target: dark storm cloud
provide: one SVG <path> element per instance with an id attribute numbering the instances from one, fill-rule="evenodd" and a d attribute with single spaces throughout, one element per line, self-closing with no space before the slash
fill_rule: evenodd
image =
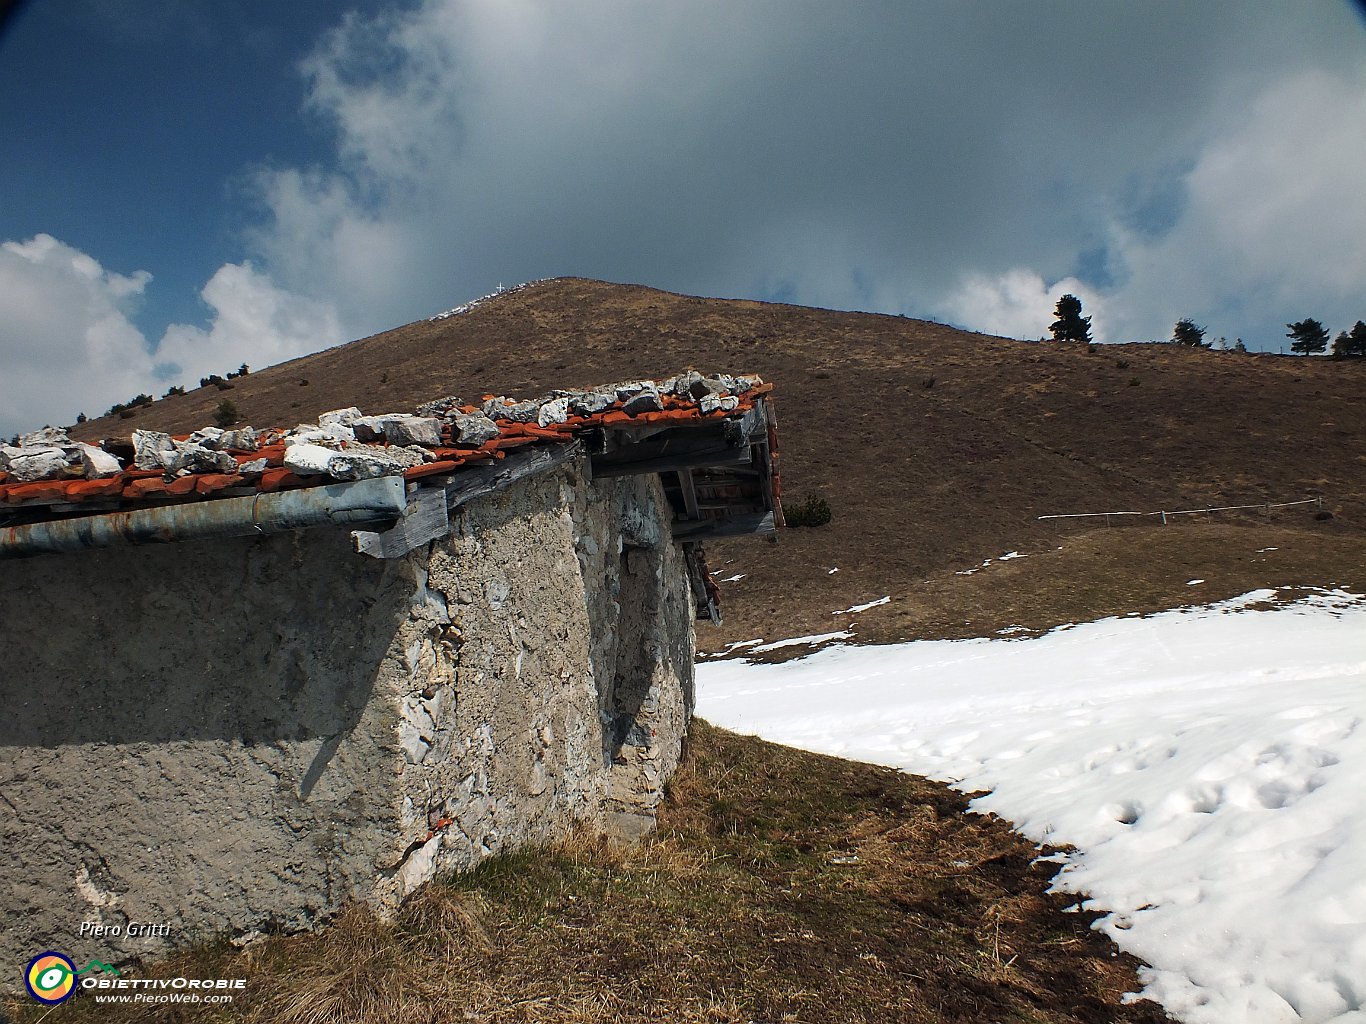
<path id="1" fill-rule="evenodd" d="M 1360 89 L 1361 50 L 1350 11 L 1334 4 L 1288 7 L 1251 17 L 1245 5 L 1024 4 L 866 5 L 793 4 L 576 5 L 432 3 L 410 14 L 379 21 L 356 19 L 333 35 L 312 61 L 313 107 L 337 128 L 340 163 L 321 176 L 285 171 L 262 179 L 277 217 L 258 238 L 269 265 L 288 285 L 314 293 L 351 296 L 343 317 L 359 330 L 387 326 L 502 283 L 569 272 L 722 295 L 780 295 L 811 303 L 959 315 L 966 287 L 1027 269 L 1046 285 L 1091 268 L 1084 285 L 1114 295 L 1125 328 L 1164 323 L 1180 311 L 1121 310 L 1123 289 L 1134 269 L 1127 249 L 1170 236 L 1187 212 L 1190 171 L 1224 131 L 1248 118 L 1251 101 L 1312 67 L 1347 68 L 1347 90 Z"/>

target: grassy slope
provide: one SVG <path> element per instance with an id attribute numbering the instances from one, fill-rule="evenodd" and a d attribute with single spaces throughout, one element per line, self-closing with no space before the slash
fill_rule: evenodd
<path id="1" fill-rule="evenodd" d="M 228 393 L 206 388 L 156 403 L 130 419 L 94 420 L 79 433 L 94 438 L 146 426 L 187 430 L 206 423 L 226 395 L 254 425 L 282 425 L 346 404 L 382 412 L 452 393 L 475 399 L 486 391 L 521 395 L 642 375 L 661 376 L 684 366 L 758 372 L 776 382 L 786 494 L 824 493 L 836 511 L 834 523 L 817 531 L 788 531 L 774 548 L 745 539 L 715 545 L 713 562 L 748 576 L 727 589 L 726 626 L 702 635 L 704 649 L 727 641 L 829 630 L 833 611 L 886 595 L 895 600 L 860 617 L 861 639 L 977 634 L 1012 623 L 1039 628 L 1097 615 L 1154 610 L 1191 599 L 1186 580 L 1204 577 L 1203 597 L 1227 597 L 1253 586 L 1366 583 L 1366 416 L 1362 416 L 1366 362 L 1225 354 L 1157 345 L 1085 347 L 1015 342 L 903 318 L 750 302 L 691 298 L 640 287 L 567 279 L 530 286 L 443 321 L 417 323 L 250 375 Z M 1338 518 L 1322 524 L 1300 509 L 1260 516 L 1106 530 L 1093 520 L 1038 522 L 1037 515 L 1084 511 L 1173 509 L 1294 499 L 1320 494 Z M 1033 556 L 971 577 L 957 573 L 1012 549 Z"/>

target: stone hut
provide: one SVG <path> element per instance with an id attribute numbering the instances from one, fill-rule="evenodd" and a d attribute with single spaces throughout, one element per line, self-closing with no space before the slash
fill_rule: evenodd
<path id="1" fill-rule="evenodd" d="M 433 874 L 470 867 L 493 852 L 557 837 L 578 823 L 635 837 L 648 829 L 680 751 L 693 704 L 693 621 L 718 614 L 698 542 L 718 534 L 772 534 L 779 505 L 769 387 L 756 378 L 690 373 L 532 399 L 440 400 L 409 414 L 368 415 L 340 409 L 288 431 L 204 430 L 178 438 L 146 431 L 91 447 L 46 429 L 0 449 L 0 614 L 6 657 L 0 671 L 0 839 L 6 923 L 0 956 L 21 964 L 44 949 L 118 964 L 207 936 L 308 928 L 357 898 L 387 912 Z"/>

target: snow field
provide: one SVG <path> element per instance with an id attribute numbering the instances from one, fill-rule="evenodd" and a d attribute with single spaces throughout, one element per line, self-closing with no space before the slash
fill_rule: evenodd
<path id="1" fill-rule="evenodd" d="M 919 642 L 879 647 L 833 647 L 778 666 L 726 661 L 698 665 L 699 714 L 717 724 L 795 746 L 904 768 L 979 793 L 973 808 L 998 814 L 1035 842 L 1074 846 L 1054 887 L 1081 895 L 1085 907 L 1107 913 L 1099 924 L 1120 946 L 1148 963 L 1142 992 L 1191 1024 L 1366 1023 L 1366 598 L 1338 591 L 1314 593 L 1272 608 L 1273 591 L 1259 591 L 1218 605 L 1062 627 L 1036 639 Z"/>

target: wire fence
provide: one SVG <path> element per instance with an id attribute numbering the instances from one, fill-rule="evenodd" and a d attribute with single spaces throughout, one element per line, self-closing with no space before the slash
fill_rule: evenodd
<path id="1" fill-rule="evenodd" d="M 1316 505 L 1320 511 L 1323 507 L 1323 496 L 1288 502 L 1215 507 L 1211 506 L 1196 509 L 1164 510 L 1151 512 L 1121 511 L 1090 513 L 1058 514 L 1039 516 L 1037 520 L 1044 520 L 1074 518 L 1105 518 L 1107 527 L 1112 517 L 1148 517 L 1159 518 L 1164 525 L 1168 522 L 1168 517 L 1191 515 L 1204 515 L 1209 516 L 1216 512 L 1248 510 L 1258 510 L 1268 515 L 1275 509 L 1306 505 Z"/>

